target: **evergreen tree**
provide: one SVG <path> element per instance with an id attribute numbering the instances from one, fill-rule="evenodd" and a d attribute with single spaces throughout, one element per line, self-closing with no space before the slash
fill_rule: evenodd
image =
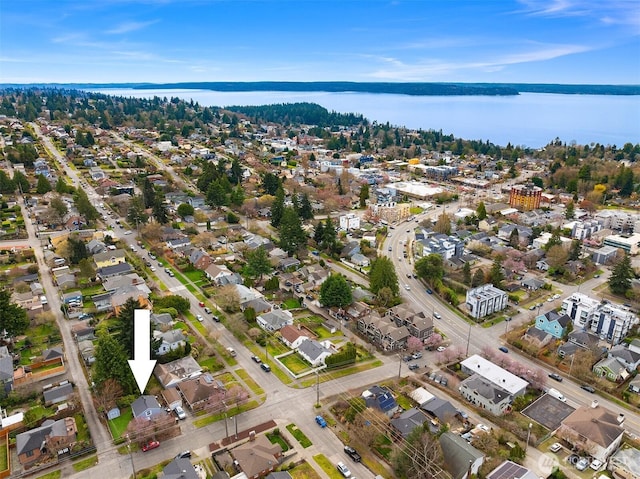
<path id="1" fill-rule="evenodd" d="M 258 277 L 260 281 L 263 275 L 270 273 L 273 269 L 270 262 L 268 254 L 265 248 L 262 245 L 254 250 L 247 253 L 247 262 L 245 271 L 249 277 L 254 278 Z"/>
<path id="2" fill-rule="evenodd" d="M 94 367 L 93 381 L 99 386 L 109 379 L 115 380 L 121 387 L 125 394 L 134 394 L 138 392 L 137 384 L 129 366 L 127 354 L 124 350 L 122 345 L 117 339 L 106 333 L 98 337 L 95 356 L 96 360 Z"/>
<path id="3" fill-rule="evenodd" d="M 314 218 L 313 209 L 308 195 L 309 194 L 305 192 L 302 196 L 300 203 L 300 209 L 299 214 L 304 220 L 308 220 Z"/>
<path id="4" fill-rule="evenodd" d="M 275 200 L 271 207 L 271 224 L 274 228 L 278 228 L 280 224 L 283 215 L 284 209 L 284 204 L 285 194 L 283 188 L 279 187 L 276 192 L 275 196 Z"/>
<path id="5" fill-rule="evenodd" d="M 155 197 L 154 203 L 152 207 L 152 214 L 156 221 L 161 224 L 165 224 L 168 223 L 169 219 L 167 208 L 164 202 L 164 195 L 160 194 L 156 194 Z"/>
<path id="6" fill-rule="evenodd" d="M 306 234 L 302 228 L 301 220 L 297 213 L 290 207 L 285 207 L 282 216 L 279 227 L 280 239 L 280 247 L 291 256 L 301 247 L 306 243 Z"/>
<path id="7" fill-rule="evenodd" d="M 279 178 L 274 174 L 268 171 L 263 177 L 262 182 L 262 188 L 267 195 L 275 196 L 279 188 L 281 188 L 281 182 Z"/>
<path id="8" fill-rule="evenodd" d="M 476 287 L 483 285 L 485 282 L 485 276 L 484 271 L 480 268 L 478 268 L 473 275 L 471 283 L 471 287 L 475 288 Z"/>
<path id="9" fill-rule="evenodd" d="M 83 240 L 76 235 L 73 235 L 68 238 L 69 249 L 70 255 L 69 259 L 70 263 L 75 265 L 79 263 L 82 259 L 89 257 L 89 253 Z"/>
<path id="10" fill-rule="evenodd" d="M 324 225 L 322 221 L 319 221 L 315 228 L 314 233 L 314 240 L 319 249 L 320 247 L 321 249 L 321 245 L 324 235 Z"/>
<path id="11" fill-rule="evenodd" d="M 320 301 L 323 306 L 330 307 L 335 306 L 340 307 L 344 307 L 352 303 L 353 300 L 350 286 L 342 275 L 332 273 L 321 285 L 320 294 Z"/>
<path id="12" fill-rule="evenodd" d="M 372 261 L 369 273 L 370 289 L 374 294 L 378 295 L 381 290 L 387 287 L 396 298 L 399 294 L 399 289 L 398 278 L 392 261 L 387 256 L 381 256 Z"/>
<path id="13" fill-rule="evenodd" d="M 29 181 L 23 173 L 19 171 L 15 171 L 13 178 L 15 184 L 19 191 L 20 191 L 24 194 L 29 193 L 31 187 Z"/>
<path id="14" fill-rule="evenodd" d="M 369 199 L 369 185 L 368 183 L 364 183 L 361 187 L 360 191 L 359 200 L 359 207 L 363 210 L 366 206 L 366 200 Z"/>
<path id="15" fill-rule="evenodd" d="M 230 197 L 230 201 L 232 205 L 239 206 L 240 206 L 244 203 L 245 197 L 244 188 L 239 183 L 238 186 L 232 190 Z"/>
<path id="16" fill-rule="evenodd" d="M 631 288 L 631 280 L 635 277 L 631 264 L 630 256 L 625 253 L 624 257 L 614 265 L 611 275 L 608 281 L 609 288 L 612 293 L 621 295 L 622 294 L 626 294 Z"/>
<path id="17" fill-rule="evenodd" d="M 573 261 L 577 260 L 580 258 L 581 250 L 581 242 L 578 240 L 572 240 L 571 247 L 569 253 L 568 260 Z"/>
<path id="18" fill-rule="evenodd" d="M 243 175 L 242 172 L 242 168 L 238 159 L 237 158 L 232 161 L 232 164 L 230 170 L 230 180 L 232 184 L 236 185 L 240 185 L 242 180 Z"/>
<path id="19" fill-rule="evenodd" d="M 229 202 L 226 190 L 221 180 L 216 180 L 211 183 L 207 189 L 206 194 L 206 200 L 209 205 L 215 208 L 219 208 L 223 206 L 227 206 Z"/>
<path id="20" fill-rule="evenodd" d="M 500 288 L 504 279 L 504 275 L 502 265 L 502 258 L 496 258 L 493 263 L 491 268 L 489 272 L 489 279 L 488 277 L 489 282 L 493 284 L 496 288 Z"/>
<path id="21" fill-rule="evenodd" d="M 56 192 L 60 194 L 64 194 L 72 192 L 70 187 L 66 182 L 63 177 L 59 177 L 56 182 L 55 189 Z"/>
<path id="22" fill-rule="evenodd" d="M 322 246 L 324 250 L 329 252 L 330 254 L 335 252 L 337 248 L 338 242 L 337 236 L 337 232 L 330 216 L 327 216 L 323 230 Z"/>
<path id="23" fill-rule="evenodd" d="M 94 205 L 92 204 L 84 190 L 80 188 L 77 188 L 74 194 L 74 203 L 79 213 L 89 222 L 95 221 L 100 215 Z"/>
<path id="24" fill-rule="evenodd" d="M 575 206 L 573 201 L 571 201 L 566 205 L 565 214 L 565 218 L 569 220 L 574 218 L 575 214 Z"/>
<path id="25" fill-rule="evenodd" d="M 155 203 L 155 190 L 153 185 L 146 176 L 143 181 L 142 194 L 143 199 L 145 208 L 152 208 Z"/>
<path id="26" fill-rule="evenodd" d="M 485 206 L 484 202 L 481 201 L 478 205 L 476 210 L 476 214 L 479 221 L 481 221 L 487 217 L 486 207 Z"/>
<path id="27" fill-rule="evenodd" d="M 415 264 L 415 269 L 418 276 L 422 278 L 430 284 L 433 285 L 442 280 L 444 273 L 444 265 L 442 256 L 438 254 L 432 253 L 418 260 Z"/>
<path id="28" fill-rule="evenodd" d="M 514 228 L 510 234 L 509 243 L 511 247 L 516 248 L 519 246 L 519 233 L 517 228 Z"/>
<path id="29" fill-rule="evenodd" d="M 48 179 L 43 175 L 38 175 L 37 185 L 36 188 L 36 192 L 39 194 L 44 194 L 52 190 L 51 184 L 50 183 Z"/>
<path id="30" fill-rule="evenodd" d="M 0 170 L 0 193 L 5 194 L 10 194 L 15 192 L 17 186 L 14 180 L 13 180 L 7 175 L 5 171 Z"/>
<path id="31" fill-rule="evenodd" d="M 186 216 L 190 216 L 194 214 L 194 210 L 193 206 L 187 203 L 182 203 L 177 207 L 176 211 L 179 217 L 180 216 L 183 220 Z"/>
<path id="32" fill-rule="evenodd" d="M 138 299 L 130 298 L 121 306 L 112 329 L 114 336 L 122 346 L 125 353 L 128 359 L 134 359 L 134 318 L 135 310 L 141 308 Z"/>
<path id="33" fill-rule="evenodd" d="M 29 326 L 30 322 L 26 310 L 17 304 L 11 302 L 11 293 L 6 289 L 0 289 L 0 331 L 5 331 L 9 337 L 12 337 L 23 334 Z"/>
<path id="34" fill-rule="evenodd" d="M 132 198 L 130 202 L 129 207 L 127 214 L 127 220 L 130 224 L 134 225 L 145 224 L 148 220 L 148 216 L 145 211 L 144 199 L 141 195 L 137 195 Z"/>
<path id="35" fill-rule="evenodd" d="M 471 285 L 471 278 L 472 280 L 471 271 L 471 267 L 469 262 L 468 261 L 464 263 L 462 270 L 463 274 L 463 278 L 464 284 L 469 285 Z"/>

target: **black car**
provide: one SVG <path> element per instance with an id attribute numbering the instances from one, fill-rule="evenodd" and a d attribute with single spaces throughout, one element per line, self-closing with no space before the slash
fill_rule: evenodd
<path id="1" fill-rule="evenodd" d="M 361 461 L 361 457 L 359 453 L 356 450 L 349 446 L 344 446 L 344 451 L 350 458 L 356 462 L 360 462 Z"/>
<path id="2" fill-rule="evenodd" d="M 595 388 L 589 385 L 583 385 L 579 386 L 584 390 L 591 393 L 595 393 Z"/>
<path id="3" fill-rule="evenodd" d="M 561 376 L 556 373 L 551 373 L 547 376 L 550 378 L 555 380 L 562 383 L 563 379 Z"/>

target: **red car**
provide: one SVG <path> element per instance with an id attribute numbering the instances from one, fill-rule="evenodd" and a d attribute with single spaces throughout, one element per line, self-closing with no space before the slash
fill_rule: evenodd
<path id="1" fill-rule="evenodd" d="M 205 305 L 205 303 L 203 302 L 199 302 L 199 306 L 202 307 L 206 306 Z"/>
<path id="2" fill-rule="evenodd" d="M 148 450 L 154 449 L 160 446 L 160 442 L 158 441 L 151 441 L 146 444 L 142 446 L 142 451 L 145 452 L 150 451 Z"/>

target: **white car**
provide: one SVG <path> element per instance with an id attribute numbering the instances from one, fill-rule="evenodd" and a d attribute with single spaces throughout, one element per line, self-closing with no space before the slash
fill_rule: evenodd
<path id="1" fill-rule="evenodd" d="M 183 420 L 187 418 L 186 414 L 182 407 L 178 406 L 177 405 L 174 409 L 174 411 L 179 420 Z"/>
<path id="2" fill-rule="evenodd" d="M 604 464 L 600 461 L 596 459 L 594 459 L 591 463 L 589 467 L 595 471 L 598 471 L 603 465 Z"/>
<path id="3" fill-rule="evenodd" d="M 132 234 L 132 231 L 128 230 L 124 232 L 124 235 L 128 235 Z"/>
<path id="4" fill-rule="evenodd" d="M 559 443 L 553 443 L 549 448 L 550 451 L 554 453 L 555 453 L 561 450 L 562 449 L 562 445 Z"/>
<path id="5" fill-rule="evenodd" d="M 446 350 L 446 347 L 442 346 L 440 346 L 437 348 L 437 352 L 442 352 Z"/>
<path id="6" fill-rule="evenodd" d="M 347 478 L 351 477 L 351 473 L 347 466 L 344 463 L 340 462 L 337 464 L 337 468 L 340 473 L 346 478 Z"/>
<path id="7" fill-rule="evenodd" d="M 581 457 L 575 466 L 577 470 L 582 471 L 586 469 L 589 465 L 589 462 L 587 458 L 583 457 L 582 459 Z"/>
<path id="8" fill-rule="evenodd" d="M 408 284 L 405 284 L 404 288 L 406 289 L 404 290 L 410 291 L 411 288 L 410 287 Z"/>
<path id="9" fill-rule="evenodd" d="M 440 314 L 436 312 L 434 312 L 433 315 L 436 319 L 440 319 L 442 318 Z"/>
<path id="10" fill-rule="evenodd" d="M 199 322 L 202 322 L 203 320 L 203 316 L 199 314 L 198 315 L 197 313 L 196 318 Z"/>
<path id="11" fill-rule="evenodd" d="M 151 266 L 150 269 L 153 273 L 154 272 L 156 271 L 156 268 L 153 266 Z"/>

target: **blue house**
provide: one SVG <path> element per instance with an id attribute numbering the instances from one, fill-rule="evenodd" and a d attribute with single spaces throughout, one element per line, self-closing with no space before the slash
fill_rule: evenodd
<path id="1" fill-rule="evenodd" d="M 567 327 L 571 322 L 571 318 L 566 314 L 561 315 L 554 311 L 550 311 L 536 317 L 536 322 L 535 327 L 540 330 L 546 332 L 559 339 L 563 338 L 567 331 Z"/>
<path id="2" fill-rule="evenodd" d="M 142 395 L 134 401 L 131 405 L 133 416 L 135 418 L 142 418 L 150 420 L 153 417 L 166 412 L 164 409 L 159 403 L 155 397 L 151 395 Z"/>
<path id="3" fill-rule="evenodd" d="M 393 416 L 398 410 L 398 404 L 390 391 L 386 388 L 375 385 L 362 393 L 362 396 L 365 400 L 367 407 L 377 408 L 388 416 Z"/>

